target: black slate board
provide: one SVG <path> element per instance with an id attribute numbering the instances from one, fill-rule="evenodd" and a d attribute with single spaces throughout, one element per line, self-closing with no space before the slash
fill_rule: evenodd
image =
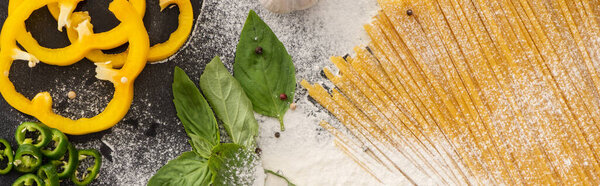
<path id="1" fill-rule="evenodd" d="M 99 177 L 92 185 L 143 185 L 155 171 L 168 161 L 183 152 L 190 150 L 183 128 L 177 119 L 173 105 L 171 92 L 172 72 L 175 66 L 179 66 L 188 72 L 200 73 L 212 55 L 202 55 L 204 59 L 196 59 L 191 48 L 184 48 L 163 64 L 147 65 L 135 83 L 135 96 L 132 108 L 124 119 L 112 129 L 98 133 L 80 136 L 69 136 L 70 140 L 79 148 L 96 148 L 102 153 L 104 162 Z M 26 63 L 15 62 L 9 74 L 18 91 L 30 98 L 42 91 L 48 91 L 53 95 L 55 111 L 66 116 L 83 116 L 90 117 L 99 113 L 112 97 L 113 86 L 108 82 L 97 80 L 94 76 L 94 65 L 85 59 L 75 65 L 64 67 L 58 67 L 41 64 L 31 70 Z M 169 35 L 177 26 L 178 8 L 172 7 L 160 12 L 159 1 L 148 1 L 144 21 L 148 30 L 151 44 L 159 43 L 168 39 Z M 56 30 L 56 22 L 50 15 L 46 7 L 36 11 L 26 22 L 28 29 L 42 45 L 53 48 L 65 46 L 69 43 L 65 34 Z M 35 118 L 25 115 L 17 111 L 0 98 L 0 137 L 8 140 L 12 143 L 13 149 L 17 147 L 13 136 L 17 125 L 25 121 L 36 121 Z M 95 32 L 107 31 L 119 23 L 107 9 L 109 1 L 83 1 L 77 10 L 90 11 Z M 14 173 L 0 176 L 0 185 L 10 185 L 20 174 Z M 2 25 L 7 16 L 8 1 L 1 1 L 0 6 L 0 25 Z M 192 0 L 195 18 L 199 18 L 203 0 Z M 66 93 L 71 90 L 79 93 L 75 100 L 66 100 Z M 125 47 L 121 47 L 110 52 L 122 51 Z M 203 30 L 206 34 L 210 34 L 210 30 Z M 72 185 L 67 182 L 62 185 Z M 197 80 L 198 76 L 191 79 Z"/>

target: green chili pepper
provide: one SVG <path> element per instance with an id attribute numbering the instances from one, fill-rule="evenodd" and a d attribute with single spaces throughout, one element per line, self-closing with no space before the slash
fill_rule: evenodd
<path id="1" fill-rule="evenodd" d="M 9 142 L 7 140 L 3 139 L 0 138 L 0 163 L 1 161 L 0 168 L 0 174 L 5 174 L 9 173 L 13 166 L 13 152 Z"/>
<path id="2" fill-rule="evenodd" d="M 37 175 L 38 177 L 43 180 L 44 186 L 59 186 L 59 178 L 56 169 L 56 167 L 52 164 L 49 163 L 44 165 L 38 170 Z"/>
<path id="3" fill-rule="evenodd" d="M 78 158 L 77 151 L 74 146 L 70 143 L 68 143 L 67 146 L 67 152 L 58 160 L 53 160 L 49 162 L 54 165 L 56 168 L 59 179 L 65 179 L 70 177 L 75 171 L 77 167 L 78 162 Z"/>
<path id="4" fill-rule="evenodd" d="M 67 151 L 68 145 L 68 140 L 65 134 L 58 130 L 59 129 L 50 128 L 51 138 L 50 142 L 47 145 L 40 149 L 43 155 L 51 159 L 57 159 L 63 156 L 66 151 Z"/>
<path id="5" fill-rule="evenodd" d="M 22 144 L 24 145 L 20 145 L 16 152 L 13 163 L 14 167 L 17 171 L 26 173 L 35 171 L 42 163 L 42 155 L 39 149 L 33 145 L 29 144 Z"/>
<path id="6" fill-rule="evenodd" d="M 79 150 L 78 152 L 79 162 L 78 171 L 77 171 L 72 175 L 71 179 L 74 184 L 79 185 L 86 185 L 92 182 L 97 176 L 101 166 L 101 156 L 99 152 L 97 150 L 93 149 L 87 149 L 83 150 Z M 90 157 L 94 158 L 94 165 L 91 167 L 86 168 L 86 169 L 81 172 L 79 172 L 79 166 L 82 166 L 87 158 L 91 158 Z M 81 178 L 80 178 L 78 174 L 81 174 Z"/>
<path id="7" fill-rule="evenodd" d="M 50 138 L 51 134 L 48 127 L 42 124 L 30 122 L 25 122 L 18 126 L 15 135 L 15 139 L 19 145 L 26 144 L 31 144 L 38 148 L 41 148 L 47 145 L 51 140 Z"/>
<path id="8" fill-rule="evenodd" d="M 17 179 L 12 185 L 13 186 L 32 186 L 34 185 L 39 186 L 43 185 L 44 182 L 37 176 L 31 173 L 27 174 L 26 174 L 18 178 Z"/>

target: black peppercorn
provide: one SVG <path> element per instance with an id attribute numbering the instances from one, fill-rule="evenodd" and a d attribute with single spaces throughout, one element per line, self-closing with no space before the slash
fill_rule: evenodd
<path id="1" fill-rule="evenodd" d="M 413 15 L 413 13 L 412 9 L 408 9 L 406 13 L 407 13 L 408 17 L 409 16 Z"/>
<path id="2" fill-rule="evenodd" d="M 258 54 L 262 54 L 263 52 L 263 48 L 259 46 L 255 49 L 255 53 Z"/>
<path id="3" fill-rule="evenodd" d="M 280 133 L 279 132 L 275 132 L 274 136 L 277 138 L 281 137 L 280 136 Z"/>
<path id="4" fill-rule="evenodd" d="M 262 149 L 258 148 L 256 148 L 255 151 L 255 153 L 260 155 L 262 151 Z"/>

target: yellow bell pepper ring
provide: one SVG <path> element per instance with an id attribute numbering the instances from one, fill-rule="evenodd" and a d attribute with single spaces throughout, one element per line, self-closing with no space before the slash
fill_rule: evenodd
<path id="1" fill-rule="evenodd" d="M 53 49 L 41 46 L 26 29 L 25 24 L 23 23 L 16 23 L 20 29 L 18 33 L 20 33 L 17 38 L 18 42 L 22 45 L 24 49 L 41 61 L 47 64 L 61 66 L 66 66 L 74 64 L 84 57 L 89 52 L 95 49 L 103 50 L 117 47 L 128 41 L 125 33 L 129 31 L 123 26 L 119 25 L 111 30 L 106 32 L 98 33 L 93 33 L 91 24 L 88 20 L 77 24 L 71 23 L 71 16 L 67 16 L 67 24 L 78 29 L 81 32 L 86 34 L 80 37 L 76 40 L 71 41 L 72 44 L 66 47 Z M 73 10 L 67 7 L 75 6 L 80 0 L 58 0 L 51 3 L 60 6 L 61 14 L 65 14 L 69 15 L 72 13 L 61 13 L 65 11 L 71 11 Z M 9 1 L 13 3 L 10 7 L 16 8 L 23 3 Z M 134 0 L 138 4 L 142 4 L 145 9 L 145 2 L 139 3 L 144 0 Z M 15 10 L 11 11 L 9 9 L 9 15 L 16 12 Z M 131 13 L 138 12 L 136 10 Z M 87 16 L 87 13 L 82 14 Z M 61 19 L 60 14 L 58 19 Z"/>
<path id="2" fill-rule="evenodd" d="M 62 28 L 66 26 L 70 26 L 70 21 L 67 19 L 69 18 L 71 13 L 73 12 L 77 5 L 81 0 L 62 0 L 57 3 L 54 4 L 57 9 L 57 15 L 56 17 L 58 21 L 58 25 L 57 29 L 62 32 Z M 8 5 L 8 9 L 9 15 L 24 1 L 22 0 L 10 0 Z"/>
<path id="3" fill-rule="evenodd" d="M 170 5 L 175 4 L 179 7 L 178 28 L 172 33 L 167 41 L 162 43 L 157 44 L 151 47 L 147 58 L 149 62 L 155 62 L 163 60 L 176 53 L 187 40 L 191 32 L 193 25 L 193 9 L 190 0 L 160 0 L 159 4 L 162 11 Z M 89 52 L 86 56 L 91 62 L 103 62 L 110 61 L 113 66 L 118 67 L 122 66 L 126 59 L 127 51 L 116 54 L 107 54 L 99 50 L 94 50 Z M 79 22 L 73 20 L 73 24 L 67 30 L 69 40 L 75 41 L 79 38 L 77 29 L 73 26 L 85 20 L 79 20 Z M 48 6 L 50 11 L 56 19 L 59 14 L 59 10 L 56 4 Z M 131 3 L 137 8 L 136 4 L 142 4 L 135 1 L 141 1 L 139 0 L 131 0 Z"/>
<path id="4" fill-rule="evenodd" d="M 149 40 L 141 17 L 127 0 L 115 0 L 109 5 L 109 9 L 121 22 L 120 26 L 128 32 L 119 33 L 130 43 L 130 52 L 124 67 L 118 70 L 114 69 L 108 64 L 97 64 L 97 78 L 110 81 L 114 84 L 115 90 L 113 98 L 103 112 L 91 118 L 83 118 L 74 120 L 55 114 L 52 109 L 52 98 L 48 92 L 39 93 L 31 100 L 17 92 L 9 77 L 9 72 L 14 59 L 23 59 L 34 60 L 37 56 L 32 56 L 18 48 L 16 41 L 22 30 L 25 21 L 33 11 L 49 4 L 56 3 L 61 0 L 25 0 L 7 17 L 0 33 L 0 43 L 2 47 L 0 51 L 0 92 L 6 101 L 16 109 L 26 114 L 33 116 L 50 127 L 55 128 L 67 134 L 80 135 L 101 131 L 110 128 L 120 121 L 128 111 L 132 102 L 134 81 L 144 68 L 149 47 Z M 111 40 L 102 41 L 103 37 L 96 38 L 96 34 L 85 37 L 89 40 L 106 42 Z M 65 63 L 62 57 L 54 59 L 58 63 Z M 77 46 L 77 42 L 71 45 Z"/>

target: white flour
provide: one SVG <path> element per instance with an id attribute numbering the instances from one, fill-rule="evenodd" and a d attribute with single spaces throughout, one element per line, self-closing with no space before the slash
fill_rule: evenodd
<path id="1" fill-rule="evenodd" d="M 261 123 L 259 145 L 262 150 L 262 160 L 264 168 L 279 172 L 290 179 L 294 183 L 300 185 L 378 185 L 377 181 L 365 172 L 339 149 L 333 145 L 332 138 L 327 131 L 322 130 L 318 123 L 320 119 L 329 116 L 323 115 L 315 117 L 306 117 L 307 110 L 300 108 L 295 111 L 289 111 L 285 118 L 286 124 L 286 131 L 281 133 L 281 138 L 274 137 L 274 132 L 279 130 L 279 125 L 276 119 L 266 119 L 260 116 Z M 285 185 L 285 182 L 269 174 L 266 185 Z M 310 105 L 301 105 L 310 109 L 315 109 Z"/>

